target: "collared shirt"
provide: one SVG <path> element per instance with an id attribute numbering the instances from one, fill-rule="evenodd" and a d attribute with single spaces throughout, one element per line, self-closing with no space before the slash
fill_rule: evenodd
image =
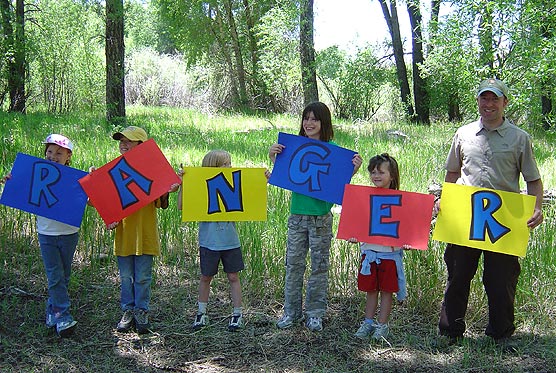
<path id="1" fill-rule="evenodd" d="M 458 129 L 453 139 L 446 163 L 446 171 L 451 172 L 460 172 L 459 184 L 513 192 L 519 192 L 519 173 L 523 174 L 524 180 L 528 182 L 540 179 L 540 174 L 533 154 L 531 138 L 526 132 L 513 124 L 505 118 L 503 124 L 495 129 L 489 130 L 483 126 L 480 120 L 473 122 Z"/>

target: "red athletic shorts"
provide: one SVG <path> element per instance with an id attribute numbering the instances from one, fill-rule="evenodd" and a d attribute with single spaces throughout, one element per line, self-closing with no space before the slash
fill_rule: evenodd
<path id="1" fill-rule="evenodd" d="M 361 267 L 361 263 L 359 267 L 359 271 L 357 280 L 358 284 L 358 290 L 366 292 L 383 291 L 385 292 L 394 293 L 399 291 L 397 271 L 395 260 L 382 259 L 380 265 L 373 261 L 371 264 L 371 274 L 367 275 L 360 274 Z M 360 262 L 362 263 L 365 257 L 364 253 Z"/>

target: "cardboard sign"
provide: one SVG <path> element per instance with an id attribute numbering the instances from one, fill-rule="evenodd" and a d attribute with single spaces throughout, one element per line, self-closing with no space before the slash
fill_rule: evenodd
<path id="1" fill-rule="evenodd" d="M 287 134 L 279 132 L 278 143 L 285 146 L 282 152 L 277 155 L 272 174 L 268 182 L 273 185 L 318 199 L 338 204 L 342 204 L 345 185 L 350 183 L 354 169 L 352 159 L 356 152 L 325 142 L 310 139 L 306 137 Z"/>
<path id="2" fill-rule="evenodd" d="M 339 223 L 337 238 L 344 239 L 356 238 L 360 242 L 370 243 L 388 246 L 400 247 L 407 244 L 414 248 L 424 250 L 428 248 L 428 244 L 434 199 L 433 195 L 359 185 L 346 185 L 341 215 Z"/>
<path id="3" fill-rule="evenodd" d="M 155 200 L 168 191 L 173 184 L 177 184 L 181 181 L 153 139 L 138 145 L 129 151 L 79 180 L 91 202 L 107 225 L 119 221 Z"/>
<path id="4" fill-rule="evenodd" d="M 11 177 L 5 184 L 3 192 L 0 198 L 0 203 L 18 209 L 74 226 L 80 227 L 87 201 L 87 197 L 78 181 L 86 172 L 50 161 L 21 153 L 17 153 L 11 173 Z"/>
<path id="5" fill-rule="evenodd" d="M 186 167 L 184 170 L 182 190 L 182 221 L 265 221 L 267 217 L 267 181 L 264 168 L 227 168 L 205 167 Z"/>
<path id="6" fill-rule="evenodd" d="M 532 216 L 536 200 L 535 196 L 521 194 L 449 183 L 444 183 L 440 205 L 440 210 L 433 236 L 435 240 L 491 251 L 523 257 L 525 256 L 529 237 L 529 229 L 526 221 Z"/>

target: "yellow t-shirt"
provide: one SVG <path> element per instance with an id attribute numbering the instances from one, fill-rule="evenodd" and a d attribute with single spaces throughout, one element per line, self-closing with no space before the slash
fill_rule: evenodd
<path id="1" fill-rule="evenodd" d="M 116 228 L 114 246 L 114 253 L 118 256 L 141 255 L 145 254 L 150 255 L 160 255 L 160 244 L 155 201 L 142 208 L 134 213 L 123 219 Z"/>

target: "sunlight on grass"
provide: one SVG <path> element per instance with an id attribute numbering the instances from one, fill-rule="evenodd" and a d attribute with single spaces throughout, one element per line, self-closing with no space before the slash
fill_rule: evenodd
<path id="1" fill-rule="evenodd" d="M 173 167 L 186 166 L 200 166 L 202 158 L 210 149 L 224 149 L 231 152 L 233 167 L 272 167 L 268 154 L 268 147 L 277 140 L 278 132 L 297 133 L 299 124 L 298 118 L 285 115 L 243 116 L 235 114 L 207 115 L 195 111 L 164 108 L 129 107 L 127 123 L 143 127 L 155 139 Z M 431 183 L 442 183 L 444 176 L 444 162 L 457 124 L 436 124 L 432 126 L 419 126 L 403 124 L 357 123 L 339 122 L 335 130 L 335 141 L 338 145 L 360 152 L 365 162 L 353 179 L 354 184 L 370 185 L 366 164 L 371 156 L 386 152 L 398 159 L 401 175 L 401 190 L 427 193 Z M 61 117 L 36 114 L 26 116 L 1 114 L 0 172 L 7 175 L 18 151 L 42 158 L 42 141 L 51 132 L 63 133 L 75 142 L 72 167 L 87 171 L 90 166 L 99 167 L 118 156 L 118 143 L 111 138 L 114 131 L 100 116 L 83 113 Z M 272 304 L 283 299 L 285 249 L 289 200 L 290 192 L 273 186 L 268 186 L 268 217 L 266 222 L 239 222 L 238 229 L 246 265 L 241 275 L 246 299 L 253 303 L 265 302 Z M 516 317 L 528 330 L 554 330 L 556 297 L 553 287 L 556 277 L 554 233 L 556 229 L 554 204 L 545 207 L 545 222 L 532 232 L 527 257 L 521 260 L 522 274 L 519 281 L 516 303 Z M 436 319 L 446 279 L 443 257 L 444 244 L 431 240 L 427 251 L 410 251 L 405 253 L 405 264 L 409 295 L 405 308 Z M 171 268 L 185 269 L 191 278 L 198 278 L 197 223 L 182 223 L 174 194 L 170 199 L 170 209 L 159 212 L 162 252 L 156 263 L 156 281 L 163 283 L 178 275 Z M 36 265 L 38 246 L 36 241 L 35 220 L 31 215 L 0 205 L 0 259 L 6 268 L 16 263 L 28 263 L 20 271 L 43 273 L 41 267 Z M 96 278 L 116 269 L 112 252 L 112 232 L 108 231 L 94 209 L 88 206 L 81 226 L 78 253 L 79 259 L 90 264 L 82 267 L 94 284 Z M 331 252 L 330 279 L 330 297 L 361 297 L 355 286 L 359 254 L 358 246 L 334 239 Z M 535 151 L 544 180 L 545 189 L 555 189 L 555 141 L 534 133 Z M 468 317 L 471 328 L 484 328 L 486 301 L 481 283 L 478 275 L 472 285 Z M 401 132 L 405 136 L 392 136 L 392 130 Z M 334 233 L 337 229 L 338 218 L 336 213 L 334 221 Z M 29 259 L 16 261 L 13 255 Z M 106 269 L 106 256 L 111 263 Z"/>

